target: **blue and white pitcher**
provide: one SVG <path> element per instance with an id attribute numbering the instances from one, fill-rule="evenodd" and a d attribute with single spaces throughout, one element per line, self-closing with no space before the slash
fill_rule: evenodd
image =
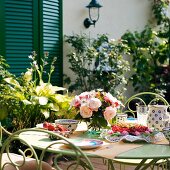
<path id="1" fill-rule="evenodd" d="M 149 128 L 153 128 L 156 129 L 160 131 L 165 127 L 168 127 L 170 122 L 170 117 L 168 112 L 167 111 L 167 110 L 169 106 L 165 105 L 149 105 L 148 108 L 149 106 L 148 117 L 147 121 L 147 125 Z"/>

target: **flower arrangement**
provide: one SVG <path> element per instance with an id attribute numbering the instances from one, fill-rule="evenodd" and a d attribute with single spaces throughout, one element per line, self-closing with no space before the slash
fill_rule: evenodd
<path id="1" fill-rule="evenodd" d="M 72 109 L 76 109 L 77 110 L 77 114 L 75 118 L 81 120 L 85 120 L 83 121 L 89 122 L 89 128 L 91 128 L 94 130 L 100 130 L 100 128 L 105 127 L 107 127 L 109 121 L 115 117 L 117 112 L 117 109 L 123 104 L 118 99 L 114 97 L 109 93 L 105 92 L 101 90 L 96 90 L 98 91 L 92 90 L 94 91 L 87 91 L 75 96 L 71 103 L 71 105 Z"/>

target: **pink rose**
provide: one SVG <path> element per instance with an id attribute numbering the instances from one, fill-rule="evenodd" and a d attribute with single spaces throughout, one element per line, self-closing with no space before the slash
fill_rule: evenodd
<path id="1" fill-rule="evenodd" d="M 106 93 L 104 97 L 104 99 L 106 102 L 110 102 L 111 104 L 117 102 L 117 99 L 110 94 L 111 93 Z"/>
<path id="2" fill-rule="evenodd" d="M 90 93 L 88 92 L 84 92 L 79 95 L 80 100 L 83 99 L 89 99 L 90 97 Z"/>
<path id="3" fill-rule="evenodd" d="M 113 97 L 110 93 L 106 93 L 105 97 L 104 95 L 104 99 L 107 103 L 108 102 L 114 107 L 118 107 L 123 104 L 118 100 L 116 99 L 118 98 Z"/>
<path id="4" fill-rule="evenodd" d="M 87 105 L 82 105 L 80 108 L 80 114 L 82 117 L 83 118 L 90 118 L 91 117 L 93 112 L 92 111 Z"/>
<path id="5" fill-rule="evenodd" d="M 104 114 L 104 117 L 107 121 L 110 120 L 116 116 L 116 113 L 117 109 L 110 106 L 108 107 L 106 107 L 106 108 L 103 114 Z"/>
<path id="6" fill-rule="evenodd" d="M 76 97 L 72 100 L 70 105 L 75 107 L 79 107 L 81 103 L 79 96 L 74 96 Z"/>
<path id="7" fill-rule="evenodd" d="M 94 111 L 98 111 L 98 108 L 102 105 L 101 101 L 97 98 L 91 98 L 89 101 L 89 108 Z"/>

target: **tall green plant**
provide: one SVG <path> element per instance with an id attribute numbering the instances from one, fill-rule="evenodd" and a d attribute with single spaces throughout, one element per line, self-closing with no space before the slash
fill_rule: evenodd
<path id="1" fill-rule="evenodd" d="M 63 113 L 67 113 L 66 117 L 72 116 L 70 115 L 68 110 L 70 106 L 69 104 L 72 98 L 67 95 L 62 95 L 57 92 L 62 91 L 67 89 L 61 87 L 53 86 L 50 82 L 51 75 L 54 70 L 54 63 L 56 59 L 53 60 L 49 74 L 49 78 L 47 83 L 43 81 L 43 75 L 45 70 L 44 68 L 48 63 L 46 62 L 49 54 L 45 54 L 40 66 L 37 63 L 37 55 L 34 51 L 33 54 L 28 57 L 31 61 L 31 68 L 28 68 L 26 72 L 21 75 L 20 77 L 16 77 L 11 74 L 5 76 L 2 81 L 0 85 L 0 103 L 1 105 L 0 110 L 2 110 L 8 114 L 8 118 L 11 118 L 11 125 L 14 131 L 19 129 L 33 127 L 38 123 L 41 123 L 47 119 L 51 120 L 55 119 L 57 115 L 63 116 Z M 3 67 L 6 65 L 0 65 Z"/>
<path id="2" fill-rule="evenodd" d="M 82 92 L 83 91 L 89 91 L 95 89 L 101 88 L 112 93 L 113 95 L 122 96 L 122 93 L 127 89 L 123 86 L 128 82 L 124 74 L 129 71 L 129 62 L 124 59 L 124 55 L 128 53 L 128 49 L 126 45 L 121 40 L 117 41 L 113 40 L 109 40 L 108 36 L 104 34 L 99 36 L 95 39 L 91 39 L 85 34 L 82 35 L 65 36 L 65 41 L 71 45 L 73 49 L 67 56 L 69 60 L 70 65 L 70 69 L 73 71 L 76 76 L 76 80 L 68 87 L 70 91 L 78 90 Z"/>

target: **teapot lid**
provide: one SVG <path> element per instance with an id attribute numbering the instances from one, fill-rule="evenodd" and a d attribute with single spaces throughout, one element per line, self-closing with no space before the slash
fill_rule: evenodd
<path id="1" fill-rule="evenodd" d="M 170 106 L 166 105 L 148 105 L 148 107 L 163 108 L 168 108 Z"/>

